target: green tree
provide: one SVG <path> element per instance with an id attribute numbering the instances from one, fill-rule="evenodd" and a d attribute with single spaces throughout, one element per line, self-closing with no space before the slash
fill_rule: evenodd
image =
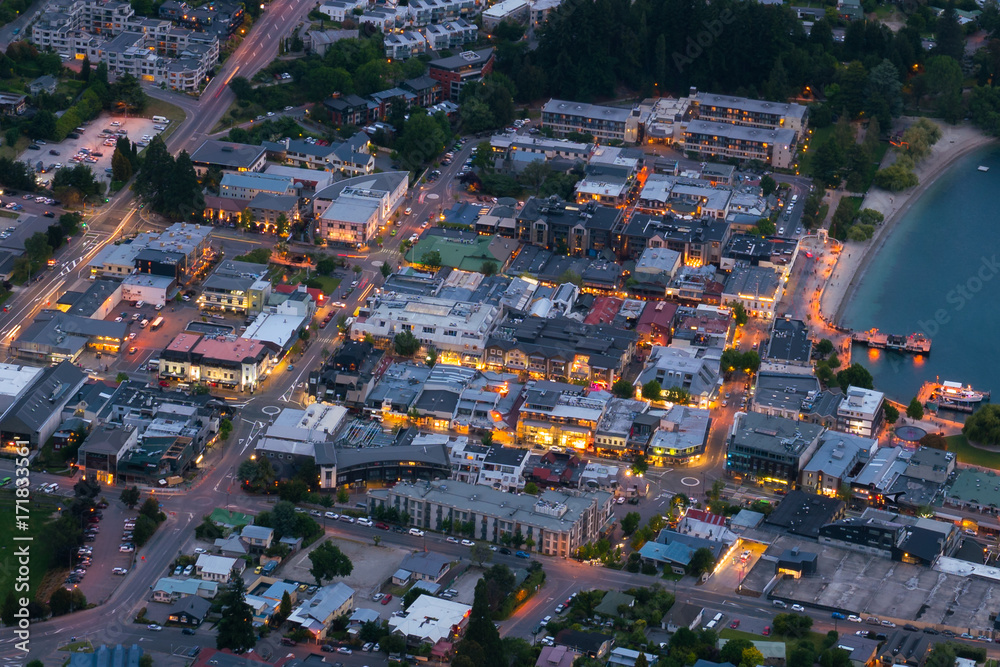
<path id="1" fill-rule="evenodd" d="M 641 476 L 647 472 L 649 466 L 645 456 L 639 455 L 633 461 L 631 468 L 634 475 Z"/>
<path id="2" fill-rule="evenodd" d="M 127 487 L 123 489 L 120 495 L 120 499 L 122 503 L 131 509 L 134 509 L 139 502 L 140 498 L 140 493 L 136 485 L 131 487 Z"/>
<path id="3" fill-rule="evenodd" d="M 738 667 L 741 667 L 744 649 L 753 648 L 753 643 L 748 639 L 740 638 L 738 639 L 729 639 L 722 648 L 719 654 L 720 661 L 728 662 Z"/>
<path id="4" fill-rule="evenodd" d="M 630 398 L 634 397 L 634 389 L 633 385 L 623 378 L 617 379 L 611 387 L 613 395 L 619 398 Z"/>
<path id="5" fill-rule="evenodd" d="M 278 616 L 282 622 L 289 617 L 292 612 L 292 602 L 287 590 L 283 592 L 278 612 Z"/>
<path id="6" fill-rule="evenodd" d="M 710 571 L 715 566 L 715 558 L 711 550 L 705 547 L 701 547 L 694 552 L 686 568 L 688 574 L 698 577 L 703 573 Z"/>
<path id="7" fill-rule="evenodd" d="M 423 253 L 420 259 L 420 264 L 432 270 L 436 271 L 442 267 L 442 258 L 440 252 L 436 250 L 432 250 Z"/>
<path id="8" fill-rule="evenodd" d="M 387 262 L 383 262 L 380 268 L 380 272 L 383 278 L 388 278 L 392 273 L 392 268 Z"/>
<path id="9" fill-rule="evenodd" d="M 237 654 L 243 654 L 256 645 L 257 636 L 253 626 L 253 609 L 245 602 L 245 590 L 242 577 L 237 576 L 231 578 L 230 583 L 221 597 L 221 607 L 225 610 L 217 626 L 216 648 L 219 650 L 228 649 Z"/>
<path id="10" fill-rule="evenodd" d="M 459 646 L 459 653 L 463 653 L 469 650 L 473 644 L 481 648 L 483 654 L 482 667 L 508 667 L 505 651 L 497 629 L 493 622 L 492 615 L 487 600 L 487 592 L 488 584 L 481 579 L 476 586 L 474 599 L 465 636 Z"/>
<path id="11" fill-rule="evenodd" d="M 407 329 L 396 334 L 393 340 L 393 343 L 396 354 L 405 357 L 411 357 L 421 348 L 421 343 L 412 332 Z"/>
<path id="12" fill-rule="evenodd" d="M 275 531 L 277 539 L 287 536 L 294 536 L 297 530 L 298 520 L 295 511 L 295 507 L 293 503 L 283 500 L 276 503 L 271 512 L 272 527 Z"/>
<path id="13" fill-rule="evenodd" d="M 663 392 L 662 387 L 658 381 L 654 379 L 642 385 L 641 394 L 644 399 L 651 401 L 661 401 Z"/>
<path id="14" fill-rule="evenodd" d="M 526 482 L 524 489 L 524 493 L 531 495 L 538 495 L 540 492 L 540 490 L 536 483 L 532 482 Z"/>
<path id="15" fill-rule="evenodd" d="M 621 519 L 621 527 L 624 535 L 628 536 L 633 534 L 639 526 L 641 519 L 641 515 L 637 512 L 629 512 Z"/>
<path id="16" fill-rule="evenodd" d="M 349 500 L 349 495 L 346 487 L 340 487 L 337 492 L 337 502 L 341 504 L 346 504 Z"/>
<path id="17" fill-rule="evenodd" d="M 491 260 L 487 260 L 489 261 L 484 262 L 481 268 L 481 273 L 487 277 L 495 276 L 498 272 L 499 268 L 496 262 Z"/>
<path id="18" fill-rule="evenodd" d="M 1000 406 L 994 404 L 982 405 L 982 406 L 967 418 L 962 430 L 967 439 L 978 444 L 995 445 L 1000 444 Z"/>
<path id="19" fill-rule="evenodd" d="M 748 316 L 745 307 L 739 301 L 734 301 L 728 304 L 732 311 L 737 326 L 744 326 L 748 321 Z"/>
<path id="20" fill-rule="evenodd" d="M 276 221 L 276 232 L 279 237 L 283 239 L 287 238 L 290 234 L 289 229 L 289 221 L 287 217 L 284 213 L 280 213 Z"/>
<path id="21" fill-rule="evenodd" d="M 777 181 L 769 175 L 764 175 L 761 180 L 760 185 L 762 193 L 766 198 L 777 190 Z"/>
<path id="22" fill-rule="evenodd" d="M 533 190 L 536 195 L 538 194 L 542 185 L 551 173 L 551 168 L 545 160 L 542 159 L 531 162 L 525 166 L 520 175 L 519 180 L 527 187 Z"/>
<path id="23" fill-rule="evenodd" d="M 834 349 L 834 344 L 828 339 L 823 338 L 816 345 L 816 349 L 817 353 L 824 357 L 830 354 Z"/>
<path id="24" fill-rule="evenodd" d="M 853 386 L 866 389 L 872 389 L 874 388 L 872 375 L 865 367 L 858 363 L 854 363 L 849 367 L 836 373 L 837 382 L 845 392 L 849 386 Z"/>
<path id="25" fill-rule="evenodd" d="M 124 183 L 131 179 L 133 173 L 131 161 L 127 155 L 123 154 L 117 147 L 112 157 L 112 180 Z"/>
<path id="26" fill-rule="evenodd" d="M 918 420 L 922 420 L 924 413 L 924 408 L 918 397 L 914 397 L 910 402 L 906 410 L 906 415 L 911 419 Z"/>
<path id="27" fill-rule="evenodd" d="M 310 552 L 309 557 L 311 564 L 310 573 L 316 581 L 317 585 L 323 585 L 323 580 L 349 576 L 353 570 L 353 563 L 339 548 L 329 541 L 325 541 Z"/>
<path id="28" fill-rule="evenodd" d="M 884 414 L 886 422 L 891 425 L 896 423 L 900 416 L 899 410 L 893 405 L 889 403 L 886 403 L 885 406 Z"/>
<path id="29" fill-rule="evenodd" d="M 808 616 L 791 613 L 777 614 L 773 620 L 772 626 L 774 633 L 783 636 L 797 638 L 802 638 L 808 635 L 813 623 L 813 619 Z"/>

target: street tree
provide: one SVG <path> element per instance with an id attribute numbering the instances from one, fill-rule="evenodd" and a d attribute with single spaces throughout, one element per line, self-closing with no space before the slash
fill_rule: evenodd
<path id="1" fill-rule="evenodd" d="M 705 572 L 710 571 L 715 564 L 715 558 L 711 550 L 705 547 L 701 547 L 694 552 L 686 568 L 688 574 L 698 577 Z"/>
<path id="2" fill-rule="evenodd" d="M 216 648 L 219 650 L 228 649 L 237 654 L 242 654 L 255 647 L 257 636 L 253 624 L 253 609 L 246 603 L 244 585 L 242 577 L 233 577 L 221 600 L 221 606 L 224 611 L 217 626 Z"/>
<path id="3" fill-rule="evenodd" d="M 641 394 L 644 399 L 651 401 L 661 401 L 663 392 L 662 387 L 658 381 L 654 379 L 642 385 Z"/>
<path id="4" fill-rule="evenodd" d="M 123 489 L 120 495 L 120 499 L 125 505 L 131 509 L 134 509 L 139 502 L 140 498 L 140 493 L 136 485 Z"/>
<path id="5" fill-rule="evenodd" d="M 641 515 L 637 512 L 629 512 L 621 519 L 621 527 L 624 535 L 629 536 L 633 534 L 639 526 L 641 519 Z"/>
<path id="6" fill-rule="evenodd" d="M 917 397 L 911 398 L 911 400 L 906 410 L 906 416 L 914 420 L 922 420 L 924 413 L 923 405 Z"/>
<path id="7" fill-rule="evenodd" d="M 632 384 L 623 378 L 619 378 L 612 386 L 611 388 L 613 395 L 619 398 L 630 398 L 634 397 L 634 389 Z"/>
<path id="8" fill-rule="evenodd" d="M 393 343 L 396 354 L 405 357 L 411 357 L 421 348 L 421 343 L 412 332 L 407 329 L 396 334 L 393 340 Z"/>
<path id="9" fill-rule="evenodd" d="M 310 552 L 309 557 L 311 564 L 310 573 L 314 578 L 319 586 L 323 585 L 323 580 L 328 580 L 338 577 L 349 576 L 353 570 L 353 563 L 339 548 L 329 541 L 325 541 Z"/>

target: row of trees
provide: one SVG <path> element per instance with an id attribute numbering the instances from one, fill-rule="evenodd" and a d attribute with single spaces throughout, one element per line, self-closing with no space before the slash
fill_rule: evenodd
<path id="1" fill-rule="evenodd" d="M 161 137 L 155 136 L 145 152 L 133 186 L 137 195 L 153 210 L 173 220 L 187 220 L 199 218 L 204 209 L 204 199 L 199 181 L 192 162 L 187 152 L 183 150 L 175 159 L 168 151 Z"/>

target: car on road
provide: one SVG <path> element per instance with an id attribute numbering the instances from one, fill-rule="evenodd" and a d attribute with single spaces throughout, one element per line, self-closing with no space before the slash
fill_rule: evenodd
<path id="1" fill-rule="evenodd" d="M 461 542 L 462 546 L 471 547 L 475 545 L 475 542 L 471 540 L 465 539 L 464 538 Z"/>
<path id="2" fill-rule="evenodd" d="M 503 555 L 510 555 L 513 553 L 512 552 L 509 548 L 505 547 L 501 547 L 500 549 L 499 547 L 499 553 Z"/>
<path id="3" fill-rule="evenodd" d="M 555 609 L 555 613 L 558 614 L 562 613 L 564 611 L 565 607 L 563 604 L 559 604 Z"/>
<path id="4" fill-rule="evenodd" d="M 803 606 L 799 604 L 793 604 L 791 607 L 792 611 L 800 612 L 804 612 L 805 610 Z"/>
<path id="5" fill-rule="evenodd" d="M 320 517 L 323 515 L 317 510 L 312 510 L 309 512 L 311 516 Z"/>
<path id="6" fill-rule="evenodd" d="M 426 534 L 421 530 L 417 528 L 411 528 L 408 532 L 410 533 L 408 534 L 415 536 L 422 537 Z"/>
<path id="7" fill-rule="evenodd" d="M 457 538 L 450 536 L 446 537 L 446 541 L 450 543 L 459 544 L 459 540 Z"/>
<path id="8" fill-rule="evenodd" d="M 390 602 L 391 602 L 393 598 L 393 594 L 386 594 L 386 596 L 381 600 L 381 604 L 386 605 Z"/>
<path id="9" fill-rule="evenodd" d="M 327 511 L 324 515 L 325 517 L 330 519 L 335 520 L 339 519 L 339 514 L 336 513 L 331 511 Z"/>
<path id="10" fill-rule="evenodd" d="M 346 655 L 350 655 L 352 654 L 352 650 L 348 647 L 344 646 L 341 646 L 336 649 L 337 653 Z"/>
<path id="11" fill-rule="evenodd" d="M 895 628 L 896 626 L 897 625 L 893 622 L 888 620 L 882 620 L 881 623 L 882 626 L 891 628 Z"/>
<path id="12" fill-rule="evenodd" d="M 329 652 L 331 653 L 336 651 L 337 649 L 334 645 L 330 644 L 325 644 L 321 646 L 321 651 L 325 652 Z"/>
<path id="13" fill-rule="evenodd" d="M 525 559 L 529 559 L 531 558 L 530 554 L 524 551 L 520 550 L 516 552 L 515 556 L 519 558 Z"/>
<path id="14" fill-rule="evenodd" d="M 771 634 L 771 630 L 770 626 L 765 626 L 762 632 L 763 637 L 764 636 L 768 636 Z"/>
<path id="15" fill-rule="evenodd" d="M 194 549 L 194 553 L 197 554 L 203 554 L 207 553 L 207 550 L 203 548 L 199 547 Z"/>
<path id="16" fill-rule="evenodd" d="M 123 317 L 119 316 L 115 318 L 115 322 L 121 322 L 123 321 Z"/>
<path id="17" fill-rule="evenodd" d="M 911 632 L 914 632 L 919 631 L 917 627 L 911 624 L 906 624 L 903 626 L 903 630 Z"/>
<path id="18" fill-rule="evenodd" d="M 357 518 L 357 524 L 361 526 L 368 527 L 373 527 L 374 523 L 371 519 L 365 518 Z"/>
<path id="19" fill-rule="evenodd" d="M 282 637 L 280 640 L 281 645 L 288 646 L 296 646 L 298 642 L 288 637 Z"/>
<path id="20" fill-rule="evenodd" d="M 128 570 L 126 568 L 122 567 L 115 567 L 112 569 L 112 573 L 118 575 L 123 575 L 127 574 Z"/>
<path id="21" fill-rule="evenodd" d="M 383 522 L 376 522 L 375 527 L 381 530 L 386 530 L 386 531 L 390 530 L 390 526 L 387 524 Z"/>
<path id="22" fill-rule="evenodd" d="M 846 615 L 842 613 L 838 612 L 833 612 L 832 614 L 832 618 L 841 620 L 845 620 L 846 619 Z"/>
<path id="23" fill-rule="evenodd" d="M 291 106 L 285 106 L 283 110 L 285 111 L 289 111 L 293 109 L 293 107 Z"/>
<path id="24" fill-rule="evenodd" d="M 740 623 L 740 619 L 733 619 L 731 622 L 729 627 L 735 629 L 739 627 Z"/>
<path id="25" fill-rule="evenodd" d="M 147 625 L 147 629 L 154 631 L 158 631 L 162 630 L 162 626 L 154 623 L 152 624 Z"/>
<path id="26" fill-rule="evenodd" d="M 404 215 L 408 215 L 407 216 L 412 214 L 412 209 L 411 207 L 407 207 L 404 211 Z"/>
<path id="27" fill-rule="evenodd" d="M 862 619 L 858 616 L 854 614 L 850 614 L 847 619 L 849 622 L 858 623 L 863 623 Z"/>
<path id="28" fill-rule="evenodd" d="M 128 355 L 133 355 L 137 353 L 137 347 L 133 346 L 131 346 L 128 351 Z"/>
<path id="29" fill-rule="evenodd" d="M 183 628 L 182 630 L 182 634 L 187 635 L 194 635 L 196 634 L 194 629 L 190 628 Z"/>

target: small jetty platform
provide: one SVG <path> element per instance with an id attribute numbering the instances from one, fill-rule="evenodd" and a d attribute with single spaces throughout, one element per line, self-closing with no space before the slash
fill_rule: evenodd
<path id="1" fill-rule="evenodd" d="M 852 342 L 866 345 L 871 348 L 891 350 L 916 354 L 929 354 L 931 350 L 932 340 L 921 333 L 913 333 L 906 336 L 881 332 L 874 328 L 866 331 L 855 331 L 850 333 Z"/>

